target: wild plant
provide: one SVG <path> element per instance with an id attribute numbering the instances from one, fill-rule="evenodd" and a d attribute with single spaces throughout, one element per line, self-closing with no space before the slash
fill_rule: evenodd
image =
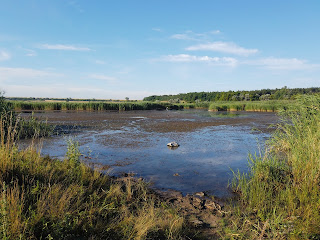
<path id="1" fill-rule="evenodd" d="M 249 170 L 247 174 L 235 173 L 232 187 L 239 197 L 239 209 L 242 209 L 232 218 L 238 229 L 238 233 L 245 237 L 258 238 L 289 239 L 287 238 L 318 239 L 320 236 L 320 202 L 319 202 L 320 190 L 320 96 L 300 96 L 297 101 L 297 105 L 293 107 L 290 111 L 286 110 L 281 112 L 282 120 L 272 138 L 268 141 L 266 151 L 263 156 L 250 156 L 249 161 Z"/>

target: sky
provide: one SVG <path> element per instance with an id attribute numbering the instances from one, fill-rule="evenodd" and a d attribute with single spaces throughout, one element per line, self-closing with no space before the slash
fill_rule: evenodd
<path id="1" fill-rule="evenodd" d="M 252 90 L 281 88 L 320 87 L 320 0 L 260 0 L 136 0 L 88 0 L 0 0 L 0 89 L 4 91 L 7 97 L 93 98 L 98 99 L 141 99 L 145 96 L 207 91 Z"/>

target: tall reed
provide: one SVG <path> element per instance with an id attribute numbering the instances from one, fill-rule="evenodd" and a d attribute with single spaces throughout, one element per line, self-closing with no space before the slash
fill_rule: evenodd
<path id="1" fill-rule="evenodd" d="M 258 156 L 250 156 L 249 167 L 249 171 L 247 174 L 235 173 L 232 186 L 235 192 L 239 193 L 239 200 L 241 204 L 238 212 L 233 220 L 233 234 L 239 234 L 243 239 L 248 238 L 289 239 L 320 239 L 320 168 L 320 96 L 304 96 L 297 100 L 298 104 L 289 111 L 281 112 L 282 121 L 278 126 L 277 130 L 269 141 L 264 155 Z"/>
<path id="2" fill-rule="evenodd" d="M 119 111 L 142 110 L 163 110 L 167 108 L 176 109 L 180 109 L 184 107 L 180 103 L 179 105 L 175 104 L 165 103 L 143 102 L 121 102 L 117 103 L 101 102 L 32 102 L 14 101 L 10 101 L 15 110 L 28 110 L 32 111 L 39 110 L 76 110 L 81 111 L 79 110 L 94 111 L 104 111 L 108 110 L 113 111 Z"/>

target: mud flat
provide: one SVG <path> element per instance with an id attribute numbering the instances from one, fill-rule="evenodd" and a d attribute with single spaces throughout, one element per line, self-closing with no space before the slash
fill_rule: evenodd
<path id="1" fill-rule="evenodd" d="M 35 116 L 45 118 L 51 123 L 56 125 L 60 132 L 58 136 L 51 137 L 43 140 L 41 153 L 62 159 L 66 151 L 67 147 L 66 139 L 72 135 L 80 144 L 80 149 L 86 162 L 105 166 L 104 171 L 117 176 L 127 173 L 140 177 L 152 182 L 154 187 L 164 190 L 171 189 L 187 194 L 205 191 L 219 197 L 225 197 L 229 195 L 227 188 L 228 181 L 232 175 L 230 168 L 234 170 L 247 171 L 247 154 L 262 151 L 265 140 L 269 137 L 273 129 L 269 124 L 274 124 L 279 120 L 275 113 L 237 112 L 209 112 L 204 110 L 158 111 L 153 111 L 105 112 L 49 111 L 35 112 Z M 167 143 L 173 141 L 178 142 L 181 146 L 173 150 L 167 147 Z M 21 117 L 30 116 L 31 112 L 22 112 Z"/>

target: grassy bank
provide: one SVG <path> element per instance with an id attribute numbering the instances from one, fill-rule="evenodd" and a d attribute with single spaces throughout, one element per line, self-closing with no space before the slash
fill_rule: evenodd
<path id="1" fill-rule="evenodd" d="M 263 156 L 250 156 L 250 171 L 246 174 L 235 173 L 232 187 L 239 197 L 237 206 L 231 208 L 232 214 L 228 220 L 224 222 L 226 226 L 221 234 L 230 239 L 320 239 L 320 130 L 320 98 L 308 96 L 299 98 L 295 109 L 289 112 L 282 113 L 282 122 L 268 144 L 267 150 Z"/>
<path id="2" fill-rule="evenodd" d="M 270 101 L 243 101 L 221 102 L 215 102 L 211 103 L 209 107 L 209 111 L 250 111 L 271 112 L 277 112 L 295 107 L 296 103 L 296 101 L 277 100 L 274 100 Z"/>
<path id="3" fill-rule="evenodd" d="M 35 148 L 31 146 L 26 150 L 18 151 L 13 139 L 14 133 L 13 128 L 6 139 L 1 134 L 0 155 L 0 239 L 7 239 L 195 239 L 194 234 L 186 224 L 184 218 L 178 215 L 174 209 L 160 202 L 155 194 L 150 191 L 143 180 L 129 178 L 118 180 L 103 174 L 97 169 L 90 168 L 80 161 L 80 153 L 76 142 L 69 141 L 67 153 L 63 161 L 51 159 L 50 157 L 41 157 Z"/>
<path id="4" fill-rule="evenodd" d="M 177 213 L 176 209 L 161 201 L 158 195 L 149 189 L 148 184 L 142 180 L 130 178 L 116 179 L 102 173 L 102 169 L 89 167 L 82 162 L 77 142 L 69 141 L 66 155 L 63 161 L 41 156 L 39 151 L 32 145 L 24 150 L 19 150 L 15 142 L 22 137 L 39 137 L 53 129 L 42 121 L 32 117 L 28 119 L 21 119 L 13 110 L 12 105 L 0 97 L 0 211 L 0 239 L 197 239 L 195 229 L 189 226 L 183 216 Z"/>

